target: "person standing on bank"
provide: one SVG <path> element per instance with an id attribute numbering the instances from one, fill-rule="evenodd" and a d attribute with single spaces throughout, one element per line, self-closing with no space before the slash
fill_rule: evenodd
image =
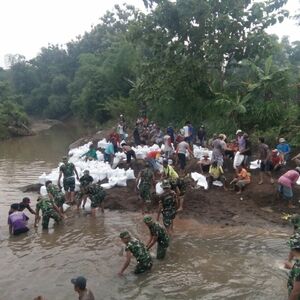
<path id="1" fill-rule="evenodd" d="M 66 203 L 69 204 L 73 204 L 74 200 L 75 192 L 75 180 L 74 176 L 76 173 L 76 177 L 79 182 L 79 177 L 76 169 L 73 163 L 68 162 L 68 158 L 66 157 L 67 156 L 63 157 L 63 163 L 60 167 L 59 171 L 58 186 L 61 190 L 61 186 L 60 181 L 63 174 L 63 186 L 65 191 Z"/>

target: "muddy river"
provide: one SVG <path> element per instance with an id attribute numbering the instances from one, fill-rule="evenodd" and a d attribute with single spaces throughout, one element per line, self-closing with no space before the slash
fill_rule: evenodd
<path id="1" fill-rule="evenodd" d="M 77 275 L 87 276 L 89 286 L 93 291 L 97 299 L 271 299 L 287 299 L 286 285 L 287 273 L 280 268 L 282 260 L 287 256 L 288 249 L 285 243 L 290 232 L 278 227 L 261 228 L 247 227 L 221 228 L 217 226 L 202 225 L 201 220 L 179 219 L 175 221 L 175 232 L 166 259 L 159 262 L 155 260 L 151 272 L 139 276 L 133 275 L 134 261 L 121 279 L 116 275 L 124 260 L 122 256 L 122 245 L 118 237 L 120 231 L 126 229 L 146 242 L 148 233 L 141 220 L 141 214 L 112 211 L 106 211 L 104 215 L 99 214 L 96 218 L 80 213 L 70 211 L 64 225 L 51 227 L 47 232 L 33 228 L 34 218 L 26 212 L 29 217 L 30 233 L 17 237 L 9 237 L 7 225 L 7 214 L 10 204 L 18 201 L 26 195 L 31 197 L 34 205 L 36 194 L 23 194 L 18 188 L 27 184 L 35 183 L 42 172 L 48 172 L 57 165 L 60 158 L 65 154 L 70 143 L 85 133 L 84 129 L 69 124 L 56 126 L 49 130 L 41 132 L 36 136 L 1 142 L 0 149 L 0 300 L 32 299 L 38 295 L 42 295 L 49 300 L 69 300 L 78 298 L 69 279 Z"/>

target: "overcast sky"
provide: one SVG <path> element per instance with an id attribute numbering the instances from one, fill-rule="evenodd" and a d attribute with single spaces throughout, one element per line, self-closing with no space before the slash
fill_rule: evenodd
<path id="1" fill-rule="evenodd" d="M 116 3 L 121 4 L 125 2 L 137 6 L 135 7 L 143 8 L 143 0 L 40 0 L 0 0 L 0 66 L 4 66 L 4 56 L 7 54 L 22 54 L 28 59 L 35 57 L 43 46 L 47 47 L 48 43 L 55 44 L 64 44 L 79 35 L 90 30 L 92 24 L 97 24 L 101 16 Z M 300 40 L 300 27 L 295 26 L 295 21 L 291 20 L 287 20 L 281 24 L 277 25 L 267 31 L 280 35 L 289 35 L 291 40 Z M 293 15 L 300 7 L 300 0 L 289 0 L 287 8 Z"/>

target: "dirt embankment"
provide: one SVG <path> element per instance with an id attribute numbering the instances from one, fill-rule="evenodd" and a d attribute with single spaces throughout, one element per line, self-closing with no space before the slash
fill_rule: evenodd
<path id="1" fill-rule="evenodd" d="M 275 224 L 280 226 L 287 226 L 289 222 L 281 219 L 283 213 L 293 213 L 300 212 L 298 199 L 300 199 L 300 189 L 295 188 L 295 203 L 298 207 L 295 209 L 288 209 L 287 204 L 282 200 L 277 199 L 276 194 L 277 183 L 271 184 L 267 179 L 263 185 L 258 185 L 258 170 L 252 171 L 252 180 L 251 184 L 247 186 L 242 194 L 238 195 L 233 191 L 224 191 L 223 188 L 214 187 L 209 190 L 197 189 L 189 186 L 185 195 L 184 211 L 179 213 L 179 217 L 182 216 L 186 218 L 195 218 L 203 223 L 220 225 L 221 227 L 228 226 L 242 226 L 246 225 L 258 227 L 269 227 Z M 116 187 L 108 191 L 105 203 L 106 208 L 113 209 L 135 211 L 139 210 L 141 204 L 138 198 L 137 192 L 135 190 L 135 180 L 128 181 L 128 186 L 123 188 Z M 143 161 L 132 164 L 136 175 L 143 165 Z M 226 172 L 228 182 L 234 177 L 234 173 L 230 170 Z M 189 170 L 195 171 L 195 162 L 191 161 L 188 166 Z M 153 193 L 154 210 L 157 207 L 158 199 Z M 280 174 L 285 171 L 284 169 Z"/>

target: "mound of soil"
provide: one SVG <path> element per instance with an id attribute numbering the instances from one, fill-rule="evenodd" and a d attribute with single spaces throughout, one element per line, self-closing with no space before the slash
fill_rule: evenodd
<path id="1" fill-rule="evenodd" d="M 258 185 L 258 170 L 252 171 L 252 182 L 245 189 L 241 195 L 237 195 L 234 191 L 225 191 L 221 188 L 213 186 L 210 190 L 196 189 L 191 186 L 187 189 L 184 202 L 184 210 L 178 214 L 178 217 L 182 216 L 186 218 L 195 218 L 203 223 L 212 224 L 219 224 L 221 227 L 226 226 L 241 226 L 246 225 L 258 227 L 266 227 L 275 224 L 283 226 L 288 225 L 288 221 L 281 219 L 283 213 L 288 213 L 292 214 L 300 211 L 298 205 L 297 209 L 288 209 L 287 204 L 283 200 L 277 199 L 276 190 L 277 184 L 271 184 L 267 179 L 263 185 Z M 135 211 L 139 211 L 141 206 L 135 187 L 135 180 L 130 180 L 127 187 L 116 187 L 108 191 L 105 203 L 106 208 L 113 209 Z M 139 162 L 132 166 L 135 171 L 136 177 L 144 162 Z M 188 166 L 189 171 L 196 171 L 195 162 L 190 162 Z M 234 176 L 233 171 L 227 171 L 226 174 L 229 182 Z M 158 203 L 158 199 L 153 193 L 153 205 L 155 210 Z M 300 194 L 295 187 L 295 199 L 300 199 Z"/>

